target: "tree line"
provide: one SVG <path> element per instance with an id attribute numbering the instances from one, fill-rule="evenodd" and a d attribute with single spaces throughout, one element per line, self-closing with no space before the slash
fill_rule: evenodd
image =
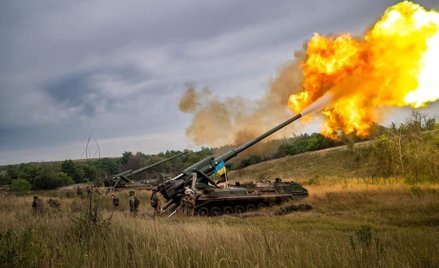
<path id="1" fill-rule="evenodd" d="M 286 139 L 276 140 L 255 145 L 256 150 L 245 152 L 240 156 L 226 164 L 228 169 L 238 169 L 264 161 L 281 157 L 329 148 L 346 144 L 352 149 L 354 144 L 359 141 L 373 140 L 366 148 L 355 151 L 357 164 L 366 163 L 368 167 L 368 176 L 374 176 L 395 177 L 402 176 L 415 181 L 439 178 L 439 125 L 434 118 L 430 118 L 418 113 L 414 113 L 405 123 L 399 125 L 393 124 L 388 127 L 376 125 L 367 139 L 361 139 L 353 135 L 345 135 L 341 134 L 339 140 L 333 140 L 318 133 L 308 134 L 303 134 Z M 178 149 L 154 154 L 124 152 L 121 157 L 96 159 L 92 160 L 66 160 L 62 162 L 32 163 L 5 166 L 0 168 L 0 185 L 10 184 L 14 190 L 21 191 L 48 189 L 52 189 L 76 183 L 91 182 L 101 186 L 105 176 L 110 176 L 130 169 L 135 170 L 158 162 L 181 153 Z M 215 149 L 204 147 L 196 152 L 191 151 L 182 156 L 161 164 L 137 175 L 135 180 L 154 179 L 158 176 L 171 177 L 193 164 L 210 155 L 218 155 L 234 147 L 229 146 Z"/>
<path id="2" fill-rule="evenodd" d="M 99 186 L 103 184 L 103 178 L 106 176 L 111 176 L 126 170 L 130 169 L 134 170 L 146 166 L 151 165 L 157 162 L 181 153 L 183 151 L 168 151 L 157 154 L 152 154 L 148 155 L 140 152 L 134 154 L 130 152 L 124 152 L 121 157 L 109 158 L 104 158 L 92 160 L 66 160 L 58 162 L 25 163 L 17 165 L 10 165 L 0 168 L 0 185 L 11 185 L 13 190 L 19 191 L 40 190 L 52 189 L 77 183 L 91 182 Z M 208 148 L 203 148 L 199 151 L 195 152 L 190 152 L 180 157 L 161 164 L 136 176 L 138 180 L 154 176 L 162 172 L 172 174 L 182 170 L 185 167 L 193 164 L 205 157 L 212 154 L 212 149 Z"/>

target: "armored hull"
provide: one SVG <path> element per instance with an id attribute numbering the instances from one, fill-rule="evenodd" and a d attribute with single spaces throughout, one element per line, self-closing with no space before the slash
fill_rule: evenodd
<path id="1" fill-rule="evenodd" d="M 267 182 L 240 186 L 236 186 L 222 189 L 220 188 L 210 188 L 201 189 L 196 191 L 195 214 L 201 216 L 218 216 L 224 214 L 251 212 L 261 208 L 280 204 L 293 199 L 300 199 L 308 196 L 308 191 L 298 183 L 294 182 L 275 182 L 273 183 Z"/>

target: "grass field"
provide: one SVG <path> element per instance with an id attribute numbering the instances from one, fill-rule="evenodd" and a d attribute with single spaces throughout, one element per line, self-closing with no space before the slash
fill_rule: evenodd
<path id="1" fill-rule="evenodd" d="M 71 197 L 74 193 L 64 192 L 48 192 L 39 194 L 46 200 L 50 195 L 60 197 L 63 206 L 60 210 L 47 208 L 42 216 L 32 216 L 30 205 L 32 200 L 31 196 L 16 197 L 8 194 L 0 200 L 1 267 L 303 267 L 439 267 L 439 261 L 439 210 L 438 185 L 431 184 L 414 186 L 406 185 L 398 180 L 376 180 L 372 183 L 362 179 L 321 179 L 318 184 L 308 185 L 311 195 L 305 202 L 313 206 L 312 211 L 273 216 L 278 207 L 268 209 L 249 215 L 208 218 L 193 217 L 151 218 L 152 211 L 147 204 L 148 191 L 137 192 L 143 203 L 138 217 L 131 217 L 127 212 L 127 192 L 120 193 L 123 207 L 113 213 L 109 197 L 102 201 L 103 219 L 112 218 L 108 223 L 98 219 L 97 224 L 89 224 L 81 220 L 86 212 L 87 200 Z"/>
<path id="2" fill-rule="evenodd" d="M 308 198 L 296 202 L 309 204 L 313 207 L 310 211 L 293 213 L 277 216 L 279 212 L 292 206 L 294 202 L 248 214 L 210 218 L 190 217 L 154 218 L 148 203 L 150 191 L 136 191 L 141 203 L 141 209 L 138 217 L 132 217 L 128 212 L 128 195 L 126 190 L 118 193 L 122 206 L 117 210 L 113 210 L 109 196 L 99 199 L 99 210 L 90 209 L 88 200 L 75 197 L 75 186 L 54 191 L 30 193 L 20 197 L 0 189 L 0 267 L 439 267 L 439 183 L 408 184 L 401 178 L 365 178 L 353 151 L 344 148 L 308 153 L 265 162 L 229 173 L 232 180 L 245 181 L 279 177 L 304 183 L 310 194 Z M 46 202 L 44 215 L 36 216 L 31 213 L 32 194 L 37 194 L 45 200 L 58 197 L 62 203 L 61 209 L 49 208 Z"/>

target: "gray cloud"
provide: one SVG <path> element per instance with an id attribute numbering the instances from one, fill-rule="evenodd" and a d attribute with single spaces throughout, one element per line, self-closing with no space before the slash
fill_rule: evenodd
<path id="1" fill-rule="evenodd" d="M 181 141 L 184 146 L 191 146 L 183 136 L 176 137 L 176 132 L 183 134 L 190 121 L 190 117 L 178 111 L 177 103 L 188 81 L 210 86 L 215 95 L 226 97 L 235 96 L 256 99 L 266 90 L 269 79 L 274 77 L 278 68 L 293 58 L 293 54 L 313 33 L 352 32 L 359 34 L 383 13 L 384 9 L 397 1 L 334 0 L 268 1 L 135 1 L 84 0 L 59 2 L 47 1 L 0 1 L 0 31 L 2 35 L 0 48 L 0 164 L 32 159 L 28 156 L 23 157 L 26 150 L 38 160 L 38 150 L 50 151 L 54 158 L 47 154 L 44 159 L 77 158 L 77 153 L 55 148 L 68 144 L 82 144 L 91 132 L 106 144 L 109 154 L 117 154 L 123 151 L 125 136 L 126 148 L 132 148 L 133 136 L 156 135 L 164 137 L 161 143 L 154 137 L 154 148 L 171 148 L 165 134 L 173 132 L 168 140 Z M 148 146 L 138 147 L 148 153 Z M 428 7 L 431 1 L 420 1 Z M 108 141 L 117 141 L 117 146 Z"/>

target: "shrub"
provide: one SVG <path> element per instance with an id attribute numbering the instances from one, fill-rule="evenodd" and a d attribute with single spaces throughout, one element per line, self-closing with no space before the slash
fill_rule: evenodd
<path id="1" fill-rule="evenodd" d="M 49 172 L 38 176 L 35 178 L 32 185 L 34 189 L 52 189 L 67 185 L 73 184 L 74 182 L 71 178 L 64 173 L 62 172 Z"/>
<path id="2" fill-rule="evenodd" d="M 19 179 L 15 179 L 11 181 L 11 186 L 12 190 L 13 190 L 20 193 L 26 192 L 30 191 L 32 187 L 30 183 L 24 179 L 20 179 L 19 177 Z"/>
<path id="3" fill-rule="evenodd" d="M 85 180 L 85 176 L 84 171 L 81 167 L 77 165 L 71 160 L 65 160 L 62 164 L 61 166 L 61 170 L 69 176 L 77 183 L 84 182 Z"/>
<path id="4" fill-rule="evenodd" d="M 0 185 L 7 185 L 11 183 L 11 178 L 6 175 L 0 175 Z"/>
<path id="5" fill-rule="evenodd" d="M 383 132 L 369 147 L 368 161 L 373 175 L 389 177 L 392 176 L 399 177 L 403 177 L 407 183 L 412 184 L 424 182 L 436 182 L 439 177 L 439 162 L 438 164 L 439 155 L 437 139 L 439 138 L 439 133 L 435 132 L 424 132 L 434 126 L 435 122 L 420 115 L 415 112 L 407 122 L 398 126 L 394 124 Z"/>
<path id="6" fill-rule="evenodd" d="M 241 167 L 244 167 L 258 163 L 263 161 L 263 158 L 261 156 L 257 155 L 250 155 L 248 156 L 242 160 L 241 161 Z"/>

